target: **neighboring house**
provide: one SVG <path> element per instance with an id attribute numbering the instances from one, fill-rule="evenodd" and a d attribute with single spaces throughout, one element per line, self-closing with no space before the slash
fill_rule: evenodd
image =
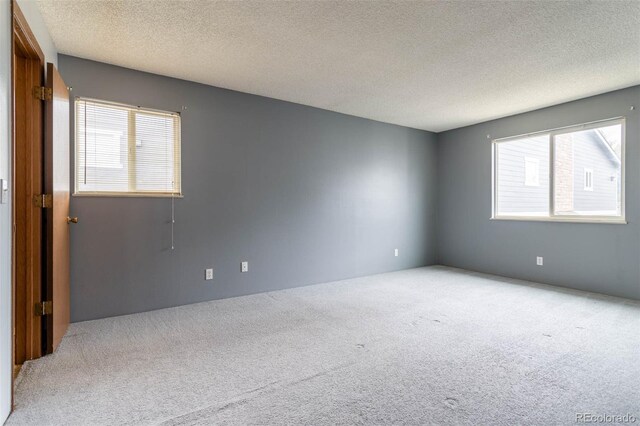
<path id="1" fill-rule="evenodd" d="M 620 156 L 599 130 L 594 129 L 556 136 L 555 146 L 556 182 L 555 205 L 557 214 L 571 214 L 608 215 L 617 214 L 620 206 Z M 499 144 L 499 160 L 498 193 L 500 193 L 498 211 L 504 215 L 547 215 L 549 208 L 549 144 L 547 135 Z"/>
<path id="2" fill-rule="evenodd" d="M 620 173 L 621 164 L 619 156 L 613 150 L 602 134 L 597 129 L 573 134 L 573 165 L 573 198 L 568 194 L 563 198 L 574 201 L 572 207 L 569 203 L 566 209 L 558 212 L 567 212 L 610 215 L 617 214 L 620 201 L 619 197 Z M 563 193 L 556 193 L 557 198 L 563 197 Z"/>

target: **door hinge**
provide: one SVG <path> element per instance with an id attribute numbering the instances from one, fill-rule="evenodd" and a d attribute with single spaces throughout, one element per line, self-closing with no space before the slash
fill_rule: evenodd
<path id="1" fill-rule="evenodd" d="M 52 208 L 53 206 L 53 199 L 51 194 L 39 194 L 34 196 L 34 203 L 36 207 L 43 208 Z"/>
<path id="2" fill-rule="evenodd" d="M 50 88 L 45 87 L 41 86 L 38 86 L 34 87 L 34 94 L 35 98 L 41 100 L 45 101 L 49 101 L 52 100 L 52 89 Z"/>
<path id="3" fill-rule="evenodd" d="M 39 302 L 35 304 L 35 312 L 36 316 L 42 316 L 51 315 L 53 312 L 53 305 L 52 301 L 42 301 L 44 302 Z"/>

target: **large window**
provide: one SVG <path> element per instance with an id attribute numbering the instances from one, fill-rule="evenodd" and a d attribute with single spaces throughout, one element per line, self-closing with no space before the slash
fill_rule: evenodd
<path id="1" fill-rule="evenodd" d="M 78 98 L 75 103 L 75 194 L 80 195 L 122 195 L 155 196 L 175 196 L 181 194 L 180 169 L 180 117 L 178 113 L 163 112 L 136 107 L 88 99 Z"/>
<path id="2" fill-rule="evenodd" d="M 511 138 L 493 140 L 493 219 L 619 222 L 624 222 L 624 119 L 616 119 Z"/>

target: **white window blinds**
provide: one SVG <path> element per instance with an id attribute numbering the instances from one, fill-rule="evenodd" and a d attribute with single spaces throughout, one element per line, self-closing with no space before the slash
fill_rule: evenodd
<path id="1" fill-rule="evenodd" d="M 176 113 L 164 112 L 101 101 L 77 98 L 75 104 L 75 193 L 90 195 L 127 195 L 172 196 L 181 194 L 180 169 L 180 116 Z"/>

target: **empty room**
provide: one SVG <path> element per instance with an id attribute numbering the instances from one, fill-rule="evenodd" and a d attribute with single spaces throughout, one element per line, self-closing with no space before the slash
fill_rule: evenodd
<path id="1" fill-rule="evenodd" d="M 294 0 L 0 0 L 0 425 L 551 425 L 640 423 L 640 0 L 520 0 L 400 1 Z"/>

